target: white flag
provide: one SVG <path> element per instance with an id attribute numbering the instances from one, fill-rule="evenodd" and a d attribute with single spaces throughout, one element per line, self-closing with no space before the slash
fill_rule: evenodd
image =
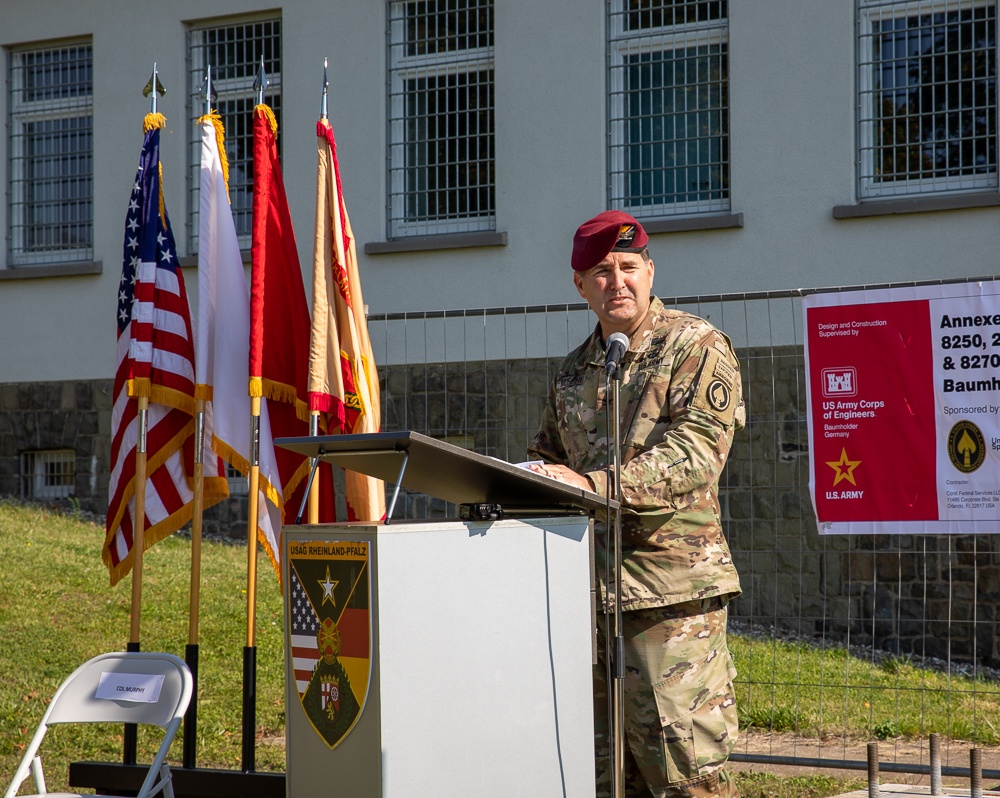
<path id="1" fill-rule="evenodd" d="M 211 400 L 211 412 L 206 412 L 205 435 L 213 450 L 245 476 L 249 474 L 251 446 L 251 402 L 248 391 L 249 373 L 250 296 L 235 226 L 229 202 L 224 165 L 220 154 L 221 120 L 201 117 L 202 141 L 198 262 L 199 291 L 196 366 L 199 395 Z M 258 539 L 267 552 L 280 578 L 280 535 L 282 512 L 282 487 L 275 458 L 266 400 L 262 398 L 260 420 L 260 497 L 257 523 Z"/>

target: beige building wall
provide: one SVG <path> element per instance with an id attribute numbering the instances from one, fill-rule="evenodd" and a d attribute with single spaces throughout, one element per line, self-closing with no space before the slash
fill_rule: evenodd
<path id="1" fill-rule="evenodd" d="M 996 271 L 1000 226 L 997 206 L 835 220 L 833 208 L 855 204 L 855 31 L 853 2 L 807 3 L 796 0 L 757 0 L 729 5 L 731 211 L 742 215 L 743 227 L 653 234 L 651 248 L 657 266 L 656 289 L 666 295 L 712 294 L 986 275 Z M 372 313 L 579 301 L 567 268 L 571 237 L 577 224 L 607 206 L 605 3 L 594 0 L 497 0 L 495 12 L 496 229 L 507 236 L 507 245 L 360 256 L 364 295 Z M 181 257 L 193 256 L 186 234 L 188 148 L 185 35 L 187 23 L 275 9 L 261 0 L 156 3 L 97 0 L 4 0 L 0 45 L 11 46 L 91 35 L 94 49 L 94 241 L 101 274 L 32 278 L 28 269 L 9 279 L 6 246 L 0 253 L 0 383 L 109 378 L 114 367 L 114 314 L 126 204 L 141 144 L 141 121 L 150 103 L 140 94 L 155 61 L 167 92 L 158 105 L 169 121 L 161 143 L 167 201 Z M 337 137 L 346 199 L 359 245 L 386 242 L 386 90 L 385 3 L 375 0 L 292 0 L 281 7 L 283 46 L 281 142 L 286 183 L 303 269 L 309 271 L 314 205 L 315 155 L 314 124 L 319 112 L 323 57 L 330 60 L 330 116 Z M 195 268 L 184 270 L 193 304 L 197 302 Z M 7 194 L 0 191 L 0 212 L 6 232 Z M 7 156 L 0 157 L 0 184 L 7 185 Z M 7 119 L 7 92 L 0 93 L 0 118 Z M 0 62 L 0 76 L 7 78 L 7 58 Z"/>

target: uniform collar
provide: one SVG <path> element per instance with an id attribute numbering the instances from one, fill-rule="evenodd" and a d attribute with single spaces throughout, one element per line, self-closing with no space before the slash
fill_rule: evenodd
<path id="1" fill-rule="evenodd" d="M 651 296 L 647 312 L 639 326 L 630 337 L 629 351 L 634 353 L 641 352 L 649 347 L 653 330 L 657 320 L 663 313 L 664 307 L 661 301 L 655 296 Z M 587 347 L 586 358 L 588 362 L 603 366 L 605 355 L 605 343 L 601 331 L 600 322 L 597 322 Z"/>

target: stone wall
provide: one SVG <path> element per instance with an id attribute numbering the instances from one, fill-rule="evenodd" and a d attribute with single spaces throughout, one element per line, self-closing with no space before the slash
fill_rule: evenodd
<path id="1" fill-rule="evenodd" d="M 0 495 L 32 500 L 31 492 L 22 473 L 22 455 L 26 452 L 71 449 L 75 452 L 75 484 L 70 497 L 44 501 L 63 509 L 104 516 L 108 506 L 109 465 L 111 434 L 112 380 L 0 384 Z M 205 535 L 246 539 L 248 501 L 245 496 L 233 496 L 205 512 L 202 529 Z"/>
<path id="2" fill-rule="evenodd" d="M 111 421 L 111 380 L 99 381 L 73 381 L 19 384 L 0 384 L 0 494 L 24 498 L 26 489 L 21 476 L 21 455 L 28 451 L 73 449 L 75 453 L 75 484 L 72 497 L 82 511 L 101 514 L 106 513 Z M 68 506 L 70 501 L 59 502 Z"/>

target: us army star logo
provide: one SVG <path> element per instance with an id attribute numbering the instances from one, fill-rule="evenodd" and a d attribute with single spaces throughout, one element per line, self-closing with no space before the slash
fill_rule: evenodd
<path id="1" fill-rule="evenodd" d="M 336 602 L 333 591 L 340 582 L 336 580 L 331 580 L 330 575 L 329 565 L 326 570 L 325 580 L 318 581 L 323 590 L 321 605 L 324 604 L 328 601 L 336 607 Z"/>
<path id="2" fill-rule="evenodd" d="M 836 473 L 833 484 L 835 487 L 840 481 L 847 480 L 850 484 L 858 486 L 853 475 L 853 471 L 861 464 L 861 460 L 850 460 L 846 453 L 846 448 L 842 448 L 842 452 L 839 461 L 826 461 L 826 464 L 833 469 Z"/>

